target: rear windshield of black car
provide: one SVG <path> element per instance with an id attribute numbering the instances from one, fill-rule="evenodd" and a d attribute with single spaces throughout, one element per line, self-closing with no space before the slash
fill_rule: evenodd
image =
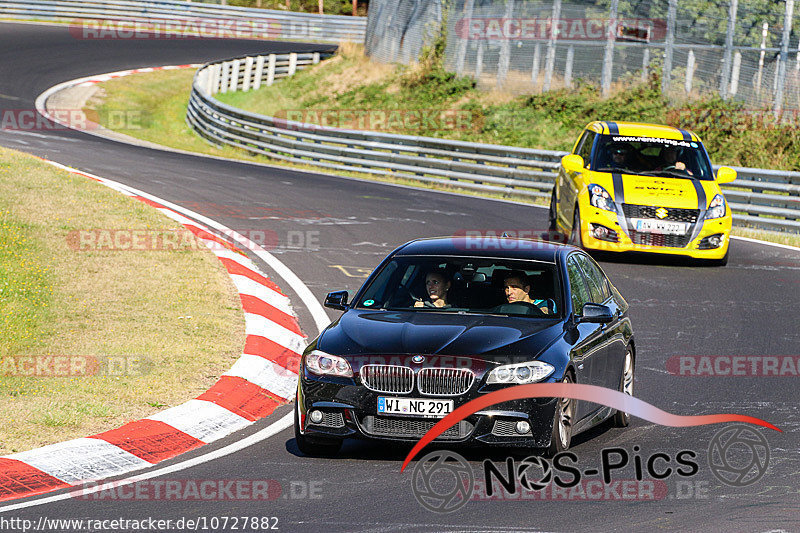
<path id="1" fill-rule="evenodd" d="M 594 155 L 591 170 L 603 172 L 617 172 L 625 174 L 671 177 L 704 180 L 713 180 L 714 176 L 708 157 L 699 142 L 670 139 L 613 135 L 600 135 L 594 150 Z"/>
<path id="2" fill-rule="evenodd" d="M 540 318 L 556 318 L 562 315 L 561 290 L 555 264 L 537 261 L 466 257 L 397 256 L 387 263 L 374 276 L 369 284 L 359 295 L 354 307 L 361 309 L 425 312 L 465 313 Z"/>

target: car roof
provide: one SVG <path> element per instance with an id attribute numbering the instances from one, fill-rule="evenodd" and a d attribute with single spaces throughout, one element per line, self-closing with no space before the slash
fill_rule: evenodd
<path id="1" fill-rule="evenodd" d="M 699 137 L 689 130 L 677 128 L 671 126 L 655 124 L 630 122 L 596 121 L 587 125 L 586 129 L 602 134 L 611 135 L 617 135 L 633 137 L 649 137 L 701 142 Z"/>
<path id="2" fill-rule="evenodd" d="M 575 249 L 574 247 L 561 244 L 531 239 L 521 239 L 487 235 L 476 237 L 462 235 L 445 237 L 425 238 L 412 241 L 402 246 L 396 250 L 394 255 L 449 256 L 482 257 L 535 260 L 555 263 L 558 252 Z"/>

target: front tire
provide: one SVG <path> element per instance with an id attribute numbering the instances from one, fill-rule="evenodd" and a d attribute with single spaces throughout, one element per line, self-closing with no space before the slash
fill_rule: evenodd
<path id="1" fill-rule="evenodd" d="M 581 224 L 579 206 L 576 204 L 574 211 L 573 222 L 572 228 L 570 234 L 569 240 L 569 244 L 570 244 L 579 248 L 583 248 L 582 247 Z"/>
<path id="2" fill-rule="evenodd" d="M 299 415 L 299 407 L 295 405 L 294 414 L 294 427 L 295 441 L 299 450 L 306 456 L 317 457 L 327 457 L 336 455 L 340 450 L 342 443 L 342 439 L 316 439 L 305 436 L 300 432 Z"/>
<path id="3" fill-rule="evenodd" d="M 626 350 L 619 390 L 625 394 L 633 396 L 634 386 L 634 368 L 635 362 L 632 348 L 629 346 Z M 615 427 L 627 427 L 630 423 L 631 414 L 621 411 L 617 411 L 614 416 L 613 421 Z"/>
<path id="4" fill-rule="evenodd" d="M 545 453 L 547 457 L 552 457 L 568 449 L 571 442 L 573 426 L 575 418 L 577 403 L 575 400 L 568 398 L 559 398 L 557 402 L 551 435 L 551 442 Z M 566 374 L 563 381 L 565 384 L 574 382 L 570 374 Z"/>
<path id="5" fill-rule="evenodd" d="M 554 188 L 551 196 L 551 200 L 549 210 L 549 228 L 548 228 L 551 233 L 557 231 L 557 223 L 556 200 L 556 193 Z"/>

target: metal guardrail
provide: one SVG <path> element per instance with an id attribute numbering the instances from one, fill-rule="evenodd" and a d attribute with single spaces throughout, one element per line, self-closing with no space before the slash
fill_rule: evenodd
<path id="1" fill-rule="evenodd" d="M 214 144 L 235 146 L 276 159 L 336 170 L 381 175 L 424 182 L 444 184 L 465 189 L 505 194 L 509 193 L 534 198 L 550 198 L 561 156 L 568 152 L 551 151 L 423 137 L 331 128 L 250 113 L 224 104 L 212 96 L 219 92 L 246 90 L 270 84 L 328 56 L 331 52 L 244 57 L 209 63 L 200 68 L 195 75 L 187 112 L 187 122 L 203 137 Z M 800 172 L 734 167 L 739 179 L 724 188 L 734 215 L 734 224 L 772 230 L 800 232 Z"/>
<path id="2" fill-rule="evenodd" d="M 167 0 L 124 1 L 120 0 L 36 0 L 14 1 L 2 0 L 0 4 L 0 18 L 9 19 L 41 20 L 72 23 L 70 29 L 77 38 L 139 38 L 146 33 L 162 35 L 171 34 L 186 34 L 216 37 L 270 39 L 297 39 L 336 43 L 347 40 L 361 42 L 365 40 L 366 18 L 336 15 L 322 15 L 285 11 L 248 8 Z"/>

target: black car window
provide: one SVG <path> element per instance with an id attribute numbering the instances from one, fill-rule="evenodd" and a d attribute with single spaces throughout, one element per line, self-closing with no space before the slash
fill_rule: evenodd
<path id="1" fill-rule="evenodd" d="M 567 264 L 567 268 L 572 298 L 573 313 L 577 315 L 582 315 L 583 306 L 587 303 L 591 303 L 591 295 L 585 281 L 580 268 L 574 256 L 571 256 Z"/>
<path id="2" fill-rule="evenodd" d="M 591 153 L 595 138 L 597 134 L 592 131 L 587 131 L 583 138 L 582 143 L 578 150 L 578 155 L 582 156 L 584 163 L 584 165 L 587 169 L 590 165 Z"/>
<path id="3" fill-rule="evenodd" d="M 605 276 L 589 257 L 583 254 L 578 254 L 577 258 L 585 275 L 589 285 L 593 303 L 603 304 L 611 295 L 607 280 Z"/>
<path id="4" fill-rule="evenodd" d="M 516 259 L 449 256 L 442 258 L 426 256 L 397 256 L 378 269 L 355 298 L 354 307 L 364 309 L 423 312 L 467 313 L 501 315 L 520 315 L 543 318 L 558 318 L 562 309 L 560 281 L 555 263 Z M 529 287 L 520 292 L 514 290 L 514 286 L 506 287 L 505 280 L 512 276 L 521 283 L 520 287 Z"/>

